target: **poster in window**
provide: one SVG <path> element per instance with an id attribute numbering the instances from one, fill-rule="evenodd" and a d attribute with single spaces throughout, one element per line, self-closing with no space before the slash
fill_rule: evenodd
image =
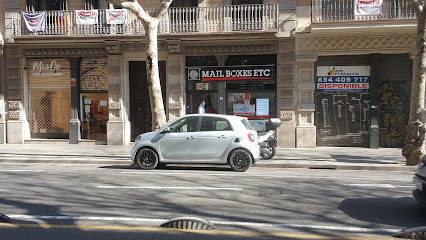
<path id="1" fill-rule="evenodd" d="M 269 99 L 256 99 L 256 116 L 269 116 Z"/>

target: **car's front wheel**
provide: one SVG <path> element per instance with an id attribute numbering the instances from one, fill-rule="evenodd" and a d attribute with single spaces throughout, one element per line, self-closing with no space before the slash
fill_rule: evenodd
<path id="1" fill-rule="evenodd" d="M 252 163 L 252 158 L 250 154 L 245 150 L 239 149 L 232 151 L 229 156 L 228 159 L 229 164 L 233 170 L 241 172 L 243 172 L 249 169 Z"/>
<path id="2" fill-rule="evenodd" d="M 153 169 L 158 165 L 159 159 L 157 153 L 153 150 L 149 148 L 143 148 L 141 149 L 140 149 L 136 156 L 135 160 L 139 167 L 145 170 L 149 170 Z"/>

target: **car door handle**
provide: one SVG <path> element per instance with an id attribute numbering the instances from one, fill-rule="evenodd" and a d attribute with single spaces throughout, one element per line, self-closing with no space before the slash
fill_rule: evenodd
<path id="1" fill-rule="evenodd" d="M 219 138 L 227 138 L 227 136 L 223 135 L 219 136 L 217 137 Z"/>
<path id="2" fill-rule="evenodd" d="M 186 138 L 189 140 L 196 139 L 196 137 L 192 136 Z"/>

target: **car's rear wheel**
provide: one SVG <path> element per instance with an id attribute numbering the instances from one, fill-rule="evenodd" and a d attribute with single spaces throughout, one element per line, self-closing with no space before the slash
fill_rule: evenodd
<path id="1" fill-rule="evenodd" d="M 148 170 L 154 169 L 158 164 L 159 160 L 157 153 L 153 150 L 149 148 L 144 148 L 140 149 L 136 156 L 136 162 L 141 169 Z"/>
<path id="2" fill-rule="evenodd" d="M 249 169 L 252 163 L 252 158 L 250 154 L 245 150 L 239 149 L 232 151 L 229 156 L 228 159 L 229 164 L 233 170 L 241 172 L 243 172 Z"/>

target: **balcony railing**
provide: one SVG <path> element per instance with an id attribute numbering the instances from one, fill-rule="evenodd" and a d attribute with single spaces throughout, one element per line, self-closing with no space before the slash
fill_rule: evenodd
<path id="1" fill-rule="evenodd" d="M 168 11 L 160 22 L 158 32 L 163 33 L 213 32 L 252 31 L 250 30 L 263 31 L 277 31 L 278 27 L 278 4 L 258 4 L 256 5 L 247 5 L 212 7 L 188 8 L 169 8 Z M 89 25 L 85 25 L 77 24 L 75 11 L 49 11 L 45 12 L 45 26 L 44 31 L 29 32 L 25 24 L 22 13 L 18 12 L 11 13 L 11 28 L 13 36 L 32 35 L 82 35 L 105 34 L 144 34 L 144 29 L 141 23 L 134 14 L 128 10 L 127 23 L 119 25 L 111 25 L 106 23 L 106 10 L 98 10 L 98 23 Z M 149 13 L 154 10 L 148 10 Z"/>
<path id="2" fill-rule="evenodd" d="M 408 19 L 415 18 L 415 12 L 411 9 L 406 0 L 383 0 L 383 3 L 381 7 L 381 14 L 361 15 L 357 15 L 356 12 L 355 0 L 312 0 L 312 22 L 320 22 L 343 21 L 354 21 L 358 20 L 363 21 L 375 20 L 394 19 Z"/>

